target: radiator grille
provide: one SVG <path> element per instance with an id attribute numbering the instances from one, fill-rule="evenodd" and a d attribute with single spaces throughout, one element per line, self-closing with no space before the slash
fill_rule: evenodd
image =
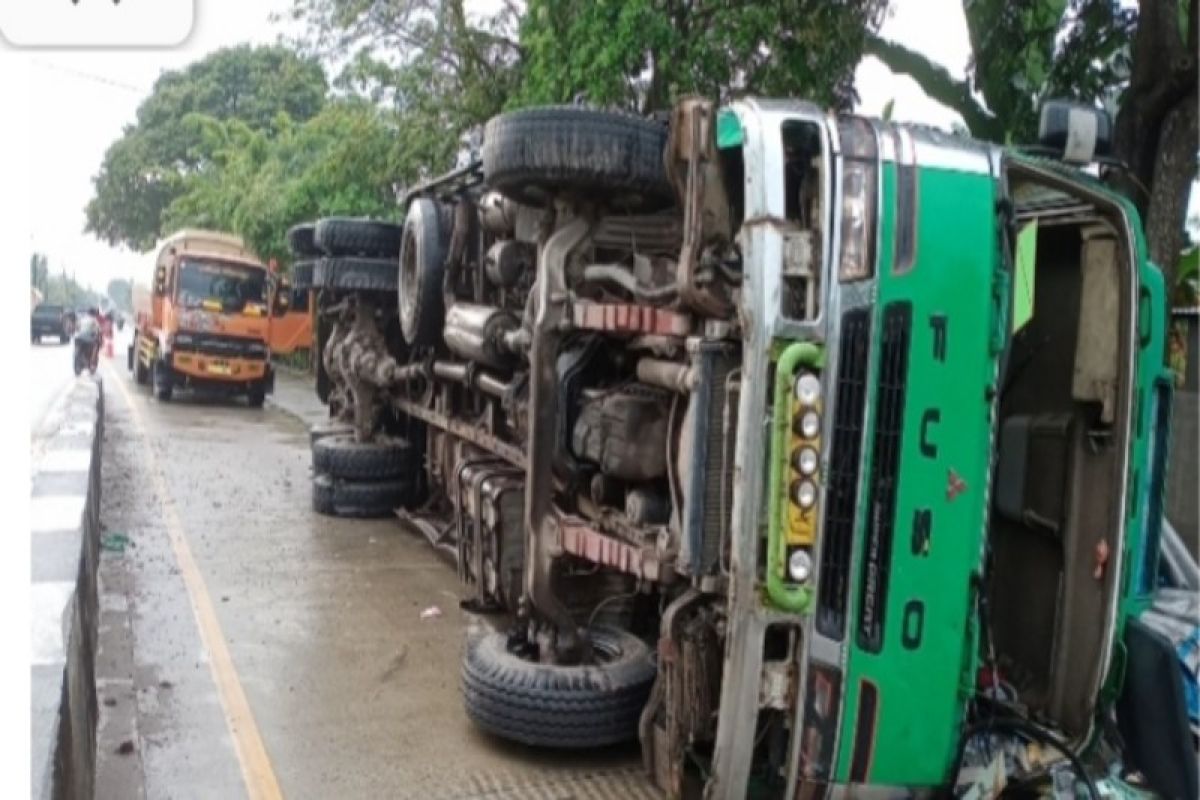
<path id="1" fill-rule="evenodd" d="M 837 380 L 826 499 L 826 515 L 822 535 L 821 560 L 818 589 L 817 628 L 824 635 L 841 641 L 844 633 L 851 551 L 859 481 L 870 340 L 870 308 L 850 310 L 842 316 L 839 347 Z"/>
<path id="2" fill-rule="evenodd" d="M 858 611 L 858 646 L 870 652 L 879 652 L 882 648 L 892 547 L 907 377 L 912 313 L 910 303 L 896 302 L 886 306 L 883 312 L 876 403 L 868 513 Z"/>

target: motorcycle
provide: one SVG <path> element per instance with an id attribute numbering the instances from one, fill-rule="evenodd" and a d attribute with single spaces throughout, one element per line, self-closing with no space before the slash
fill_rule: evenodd
<path id="1" fill-rule="evenodd" d="M 99 344 L 98 340 L 82 338 L 77 336 L 74 341 L 74 372 L 77 377 L 86 369 L 94 375 L 98 365 L 98 354 Z"/>

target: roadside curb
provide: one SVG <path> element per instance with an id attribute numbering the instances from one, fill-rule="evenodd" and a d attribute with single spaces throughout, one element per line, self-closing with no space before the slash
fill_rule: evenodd
<path id="1" fill-rule="evenodd" d="M 54 427 L 33 466 L 31 485 L 31 796 L 40 800 L 93 797 L 97 703 L 94 675 L 98 617 L 97 580 L 104 396 L 100 379 L 81 378 L 62 396 L 49 418 Z"/>

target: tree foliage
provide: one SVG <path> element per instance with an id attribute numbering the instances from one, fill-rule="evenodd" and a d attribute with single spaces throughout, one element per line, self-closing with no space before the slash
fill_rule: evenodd
<path id="1" fill-rule="evenodd" d="M 724 100 L 741 93 L 804 97 L 844 108 L 853 103 L 853 75 L 868 33 L 877 29 L 887 5 L 886 0 L 800 0 L 768 4 L 751 0 L 531 0 L 520 29 L 524 59 L 522 80 L 516 103 L 566 102 L 582 93 L 589 102 L 615 105 L 642 112 L 665 109 L 679 95 L 697 93 Z"/>
<path id="2" fill-rule="evenodd" d="M 876 36 L 867 37 L 867 52 L 880 58 L 893 72 L 910 75 L 929 96 L 961 114 L 972 135 L 997 142 L 1030 143 L 1036 140 L 1038 107 L 1044 99 L 1063 97 L 1102 105 L 1116 116 L 1114 151 L 1130 169 L 1111 172 L 1110 179 L 1131 198 L 1141 213 L 1153 259 L 1165 270 L 1169 284 L 1183 244 L 1187 197 L 1197 172 L 1197 0 L 1142 0 L 1136 10 L 1119 0 L 1033 0 L 1017 3 L 1001 0 L 963 0 L 973 53 L 966 80 L 959 80 L 920 53 Z"/>
<path id="3" fill-rule="evenodd" d="M 125 311 L 132 311 L 132 284 L 131 280 L 117 278 L 109 281 L 106 288 L 106 295 L 118 309 Z"/>
<path id="4" fill-rule="evenodd" d="M 393 185 L 408 176 L 401 158 L 405 133 L 396 115 L 359 99 L 332 100 L 316 117 L 299 124 L 281 114 L 270 127 L 273 133 L 255 130 L 242 121 L 193 116 L 188 122 L 200 129 L 205 148 L 211 153 L 212 168 L 187 177 L 182 192 L 165 211 L 166 228 L 194 226 L 231 231 L 241 235 L 261 258 L 288 259 L 283 233 L 293 224 L 321 216 L 339 214 L 387 218 L 398 215 Z"/>
<path id="5" fill-rule="evenodd" d="M 48 258 L 45 254 L 34 252 L 30 258 L 30 270 L 31 288 L 35 288 L 44 293 L 46 289 L 49 275 Z"/>
<path id="6" fill-rule="evenodd" d="M 94 179 L 95 192 L 86 209 L 87 230 L 112 244 L 124 243 L 137 250 L 147 250 L 163 233 L 163 212 L 182 193 L 185 182 L 212 167 L 212 156 L 201 128 L 192 122 L 196 116 L 220 120 L 237 120 L 253 131 L 268 131 L 282 113 L 292 120 L 306 120 L 319 112 L 325 101 L 327 84 L 322 66 L 314 59 L 302 59 L 286 48 L 241 46 L 216 52 L 180 71 L 165 73 L 158 79 L 149 97 L 139 106 L 134 124 L 126 126 L 121 137 L 110 146 Z"/>

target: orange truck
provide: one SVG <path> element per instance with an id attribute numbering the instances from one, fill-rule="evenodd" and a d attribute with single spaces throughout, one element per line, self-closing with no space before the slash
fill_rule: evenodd
<path id="1" fill-rule="evenodd" d="M 158 400 L 168 401 L 176 388 L 199 388 L 246 396 L 251 407 L 261 407 L 267 393 L 273 391 L 274 375 L 270 359 L 272 313 L 287 305 L 285 296 L 274 305 L 273 279 L 267 267 L 236 236 L 210 231 L 182 230 L 165 239 L 156 255 L 150 288 L 134 291 L 135 330 L 127 361 L 138 385 L 151 385 Z"/>

